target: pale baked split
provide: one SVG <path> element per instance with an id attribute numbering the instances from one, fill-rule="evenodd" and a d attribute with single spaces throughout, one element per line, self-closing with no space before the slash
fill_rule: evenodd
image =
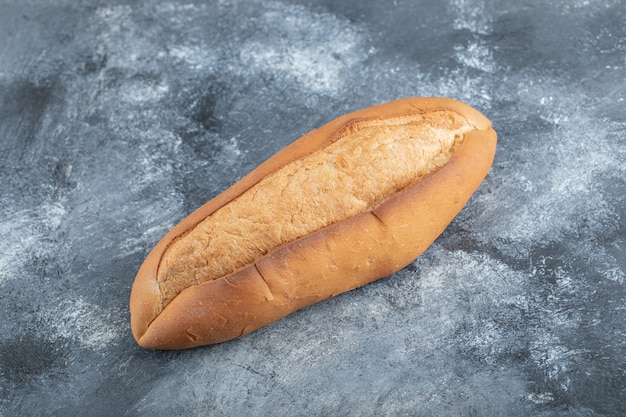
<path id="1" fill-rule="evenodd" d="M 364 121 L 348 127 L 342 136 L 326 146 L 281 168 L 208 217 L 168 247 L 159 266 L 157 278 L 162 296 L 162 308 L 185 288 L 222 277 L 253 262 L 274 248 L 292 241 L 362 212 L 370 210 L 394 194 L 447 163 L 466 132 L 474 127 L 460 115 L 451 111 L 438 111 L 383 120 Z"/>

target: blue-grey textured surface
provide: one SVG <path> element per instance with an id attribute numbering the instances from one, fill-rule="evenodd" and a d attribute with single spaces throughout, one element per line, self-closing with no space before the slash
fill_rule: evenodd
<path id="1" fill-rule="evenodd" d="M 0 1 L 0 401 L 0 415 L 172 416 L 419 415 L 457 416 L 618 416 L 626 410 L 626 3 L 621 0 L 582 0 L 264 1 Z M 136 272 L 148 251 L 175 223 L 300 135 L 346 112 L 403 96 L 447 95 L 470 103 L 490 117 L 501 138 L 492 171 L 464 210 L 422 258 L 391 277 L 304 310 L 241 339 L 216 346 L 180 352 L 150 352 L 136 347 L 129 330 L 128 296 Z"/>

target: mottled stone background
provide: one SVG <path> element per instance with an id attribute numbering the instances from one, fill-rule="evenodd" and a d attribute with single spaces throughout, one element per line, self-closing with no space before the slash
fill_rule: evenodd
<path id="1" fill-rule="evenodd" d="M 331 415 L 506 416 L 619 416 L 626 410 L 626 2 L 590 0 L 204 1 L 1 0 L 0 9 L 0 416 L 121 416 L 327 416 Z M 389 278 L 306 309 L 239 340 L 184 352 L 150 352 L 136 346 L 129 331 L 128 297 L 135 274 L 148 251 L 179 220 L 300 135 L 344 113 L 381 102 L 412 95 L 450 96 L 474 105 L 492 119 L 501 139 L 492 171 L 464 210 L 428 251 L 407 268 Z"/>

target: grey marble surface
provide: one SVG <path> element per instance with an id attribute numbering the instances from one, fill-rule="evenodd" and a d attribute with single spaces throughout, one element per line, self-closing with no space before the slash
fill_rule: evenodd
<path id="1" fill-rule="evenodd" d="M 0 369 L 0 416 L 123 416 L 322 416 L 333 415 L 502 416 L 619 416 L 626 410 L 626 3 L 622 1 L 575 0 L 273 1 L 27 1 L 0 1 Z M 427 252 L 407 268 L 386 279 L 305 309 L 243 338 L 220 345 L 179 352 L 150 352 L 136 346 L 129 331 L 128 297 L 135 274 L 147 252 L 175 223 L 300 135 L 344 113 L 402 96 L 448 96 L 471 103 L 491 118 L 500 137 L 493 170 L 463 211 Z"/>

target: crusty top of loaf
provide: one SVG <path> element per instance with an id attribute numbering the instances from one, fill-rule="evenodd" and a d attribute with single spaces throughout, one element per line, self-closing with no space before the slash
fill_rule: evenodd
<path id="1" fill-rule="evenodd" d="M 185 288 L 222 277 L 250 264 L 273 249 L 360 213 L 372 209 L 400 190 L 405 188 L 447 163 L 466 132 L 476 128 L 465 118 L 452 110 L 439 110 L 384 119 L 372 119 L 353 123 L 344 129 L 327 145 L 287 164 L 264 178 L 245 192 L 213 213 L 170 244 L 160 261 L 157 276 L 161 299 L 158 311 L 162 309 Z"/>

